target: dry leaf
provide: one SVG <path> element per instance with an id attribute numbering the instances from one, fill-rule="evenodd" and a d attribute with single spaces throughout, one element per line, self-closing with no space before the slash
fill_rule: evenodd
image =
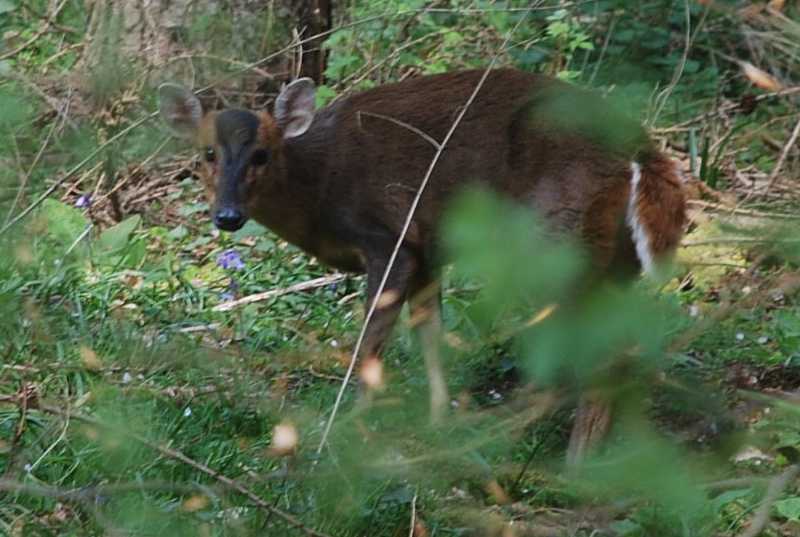
<path id="1" fill-rule="evenodd" d="M 299 442 L 299 436 L 297 431 L 293 424 L 289 423 L 277 424 L 273 429 L 273 434 L 270 449 L 270 453 L 276 456 L 283 456 L 293 454 L 297 447 Z"/>
<path id="2" fill-rule="evenodd" d="M 557 304 L 549 304 L 543 308 L 538 312 L 526 323 L 525 327 L 530 327 L 535 325 L 543 321 L 549 317 L 557 308 Z"/>
<path id="3" fill-rule="evenodd" d="M 768 9 L 771 10 L 778 11 L 778 12 L 782 11 L 785 5 L 785 0 L 770 0 L 767 5 Z"/>
<path id="4" fill-rule="evenodd" d="M 469 350 L 470 346 L 459 337 L 456 333 L 452 332 L 447 332 L 443 338 L 446 344 L 453 349 L 465 351 Z"/>
<path id="5" fill-rule="evenodd" d="M 397 302 L 400 297 L 399 293 L 395 290 L 390 289 L 383 292 L 379 297 L 376 304 L 376 309 L 381 309 L 392 305 Z"/>
<path id="6" fill-rule="evenodd" d="M 750 20 L 759 18 L 764 8 L 763 4 L 749 4 L 738 11 L 739 16 L 745 19 Z"/>
<path id="7" fill-rule="evenodd" d="M 383 367 L 382 362 L 379 358 L 372 356 L 364 360 L 360 370 L 360 377 L 363 383 L 370 389 L 376 390 L 383 387 Z"/>
<path id="8" fill-rule="evenodd" d="M 204 495 L 195 495 L 185 500 L 182 505 L 182 510 L 189 512 L 195 512 L 203 509 L 208 506 L 209 502 L 208 498 Z"/>
<path id="9" fill-rule="evenodd" d="M 98 429 L 94 427 L 88 425 L 81 428 L 81 432 L 91 441 L 95 442 L 100 439 L 100 433 Z"/>
<path id="10" fill-rule="evenodd" d="M 770 91 L 779 91 L 783 86 L 772 76 L 748 62 L 744 62 L 740 62 L 743 72 L 750 82 L 757 87 Z"/>
<path id="11" fill-rule="evenodd" d="M 493 479 L 488 482 L 485 487 L 487 492 L 494 497 L 497 504 L 503 505 L 511 503 L 511 499 L 501 485 L 497 481 Z"/>
<path id="12" fill-rule="evenodd" d="M 98 371 L 102 370 L 103 366 L 102 362 L 97 356 L 94 350 L 87 346 L 80 346 L 79 351 L 81 361 L 85 369 L 92 371 Z"/>
<path id="13" fill-rule="evenodd" d="M 14 254 L 16 259 L 20 264 L 25 265 L 29 265 L 34 262 L 34 257 L 33 252 L 29 245 L 25 244 L 19 244 L 15 249 Z"/>
<path id="14" fill-rule="evenodd" d="M 413 532 L 413 537 L 428 537 L 429 533 L 423 521 L 419 519 L 415 520 Z"/>
<path id="15" fill-rule="evenodd" d="M 733 460 L 738 463 L 745 462 L 758 462 L 775 460 L 769 455 L 768 455 L 756 447 L 752 446 L 746 446 L 733 456 Z"/>

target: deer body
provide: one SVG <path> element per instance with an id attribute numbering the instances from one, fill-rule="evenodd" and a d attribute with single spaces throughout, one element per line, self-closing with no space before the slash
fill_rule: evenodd
<path id="1" fill-rule="evenodd" d="M 476 70 L 424 77 L 379 87 L 340 100 L 323 109 L 314 111 L 314 87 L 307 78 L 288 85 L 277 99 L 274 114 L 233 110 L 203 114 L 195 97 L 189 92 L 168 84 L 161 88 L 161 113 L 175 131 L 191 137 L 213 160 L 206 164 L 204 178 L 218 228 L 236 230 L 249 216 L 332 267 L 367 273 L 369 302 L 373 299 L 410 207 L 439 144 L 484 73 Z M 684 202 L 680 178 L 673 164 L 655 149 L 640 126 L 610 112 L 604 100 L 548 77 L 503 68 L 491 72 L 446 147 L 434 170 L 386 285 L 399 299 L 378 309 L 366 335 L 365 355 L 378 355 L 405 300 L 429 321 L 422 324 L 423 339 L 433 345 L 439 322 L 439 295 L 437 279 L 437 233 L 440 214 L 451 196 L 469 184 L 480 185 L 534 208 L 554 232 L 575 235 L 586 247 L 594 279 L 631 276 L 669 256 L 681 236 L 684 222 Z M 584 108 L 576 117 L 563 117 L 549 105 L 567 96 Z M 597 124 L 614 121 L 622 135 L 609 137 Z M 433 386 L 434 403 L 442 406 L 447 389 Z"/>

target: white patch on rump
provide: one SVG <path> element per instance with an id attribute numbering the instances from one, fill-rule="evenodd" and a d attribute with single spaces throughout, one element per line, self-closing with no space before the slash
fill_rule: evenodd
<path id="1" fill-rule="evenodd" d="M 654 262 L 648 234 L 639 217 L 638 210 L 639 185 L 641 178 L 641 165 L 635 161 L 631 163 L 631 185 L 627 216 L 627 222 L 632 232 L 632 237 L 639 260 L 645 273 L 652 273 L 654 268 Z"/>

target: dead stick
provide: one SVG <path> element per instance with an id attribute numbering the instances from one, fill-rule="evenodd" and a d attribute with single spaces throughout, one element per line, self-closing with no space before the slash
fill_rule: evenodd
<path id="1" fill-rule="evenodd" d="M 214 307 L 211 311 L 228 311 L 237 307 L 248 304 L 261 301 L 291 293 L 309 290 L 338 282 L 346 278 L 344 274 L 334 274 L 298 283 L 284 288 L 274 289 L 267 291 L 246 296 L 236 300 L 225 302 Z"/>
<path id="2" fill-rule="evenodd" d="M 786 469 L 783 473 L 777 476 L 770 481 L 764 500 L 761 504 L 748 528 L 739 537 L 756 537 L 760 534 L 770 520 L 770 512 L 775 501 L 788 484 L 796 478 L 800 472 L 800 465 L 795 464 Z"/>
<path id="3" fill-rule="evenodd" d="M 68 416 L 72 419 L 117 432 L 138 442 L 167 457 L 181 462 L 211 477 L 231 489 L 245 496 L 257 506 L 271 513 L 285 521 L 286 523 L 312 537 L 330 537 L 329 535 L 307 527 L 298 519 L 292 515 L 268 503 L 253 491 L 241 483 L 220 473 L 200 462 L 194 460 L 177 450 L 153 442 L 135 433 L 115 427 L 88 416 L 69 413 L 59 408 L 40 405 L 40 409 L 49 413 L 61 416 Z"/>
<path id="4" fill-rule="evenodd" d="M 800 133 L 800 119 L 798 119 L 789 139 L 783 149 L 778 160 L 773 168 L 769 177 L 769 180 L 763 195 L 766 196 L 774 185 L 786 159 L 790 149 L 794 147 Z"/>

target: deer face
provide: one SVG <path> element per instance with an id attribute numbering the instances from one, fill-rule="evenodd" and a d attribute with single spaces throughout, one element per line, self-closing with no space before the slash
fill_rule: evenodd
<path id="1" fill-rule="evenodd" d="M 204 113 L 201 104 L 192 92 L 180 86 L 165 84 L 159 88 L 159 108 L 161 116 L 174 133 L 180 137 L 192 139 L 201 152 L 203 163 L 200 175 L 208 197 L 213 223 L 223 231 L 236 231 L 244 225 L 248 218 L 248 203 L 255 198 L 259 188 L 268 188 L 270 181 L 274 181 L 283 140 L 301 135 L 306 132 L 313 118 L 315 90 L 310 79 L 300 79 L 287 86 L 276 99 L 274 118 L 265 112 L 234 109 Z"/>

